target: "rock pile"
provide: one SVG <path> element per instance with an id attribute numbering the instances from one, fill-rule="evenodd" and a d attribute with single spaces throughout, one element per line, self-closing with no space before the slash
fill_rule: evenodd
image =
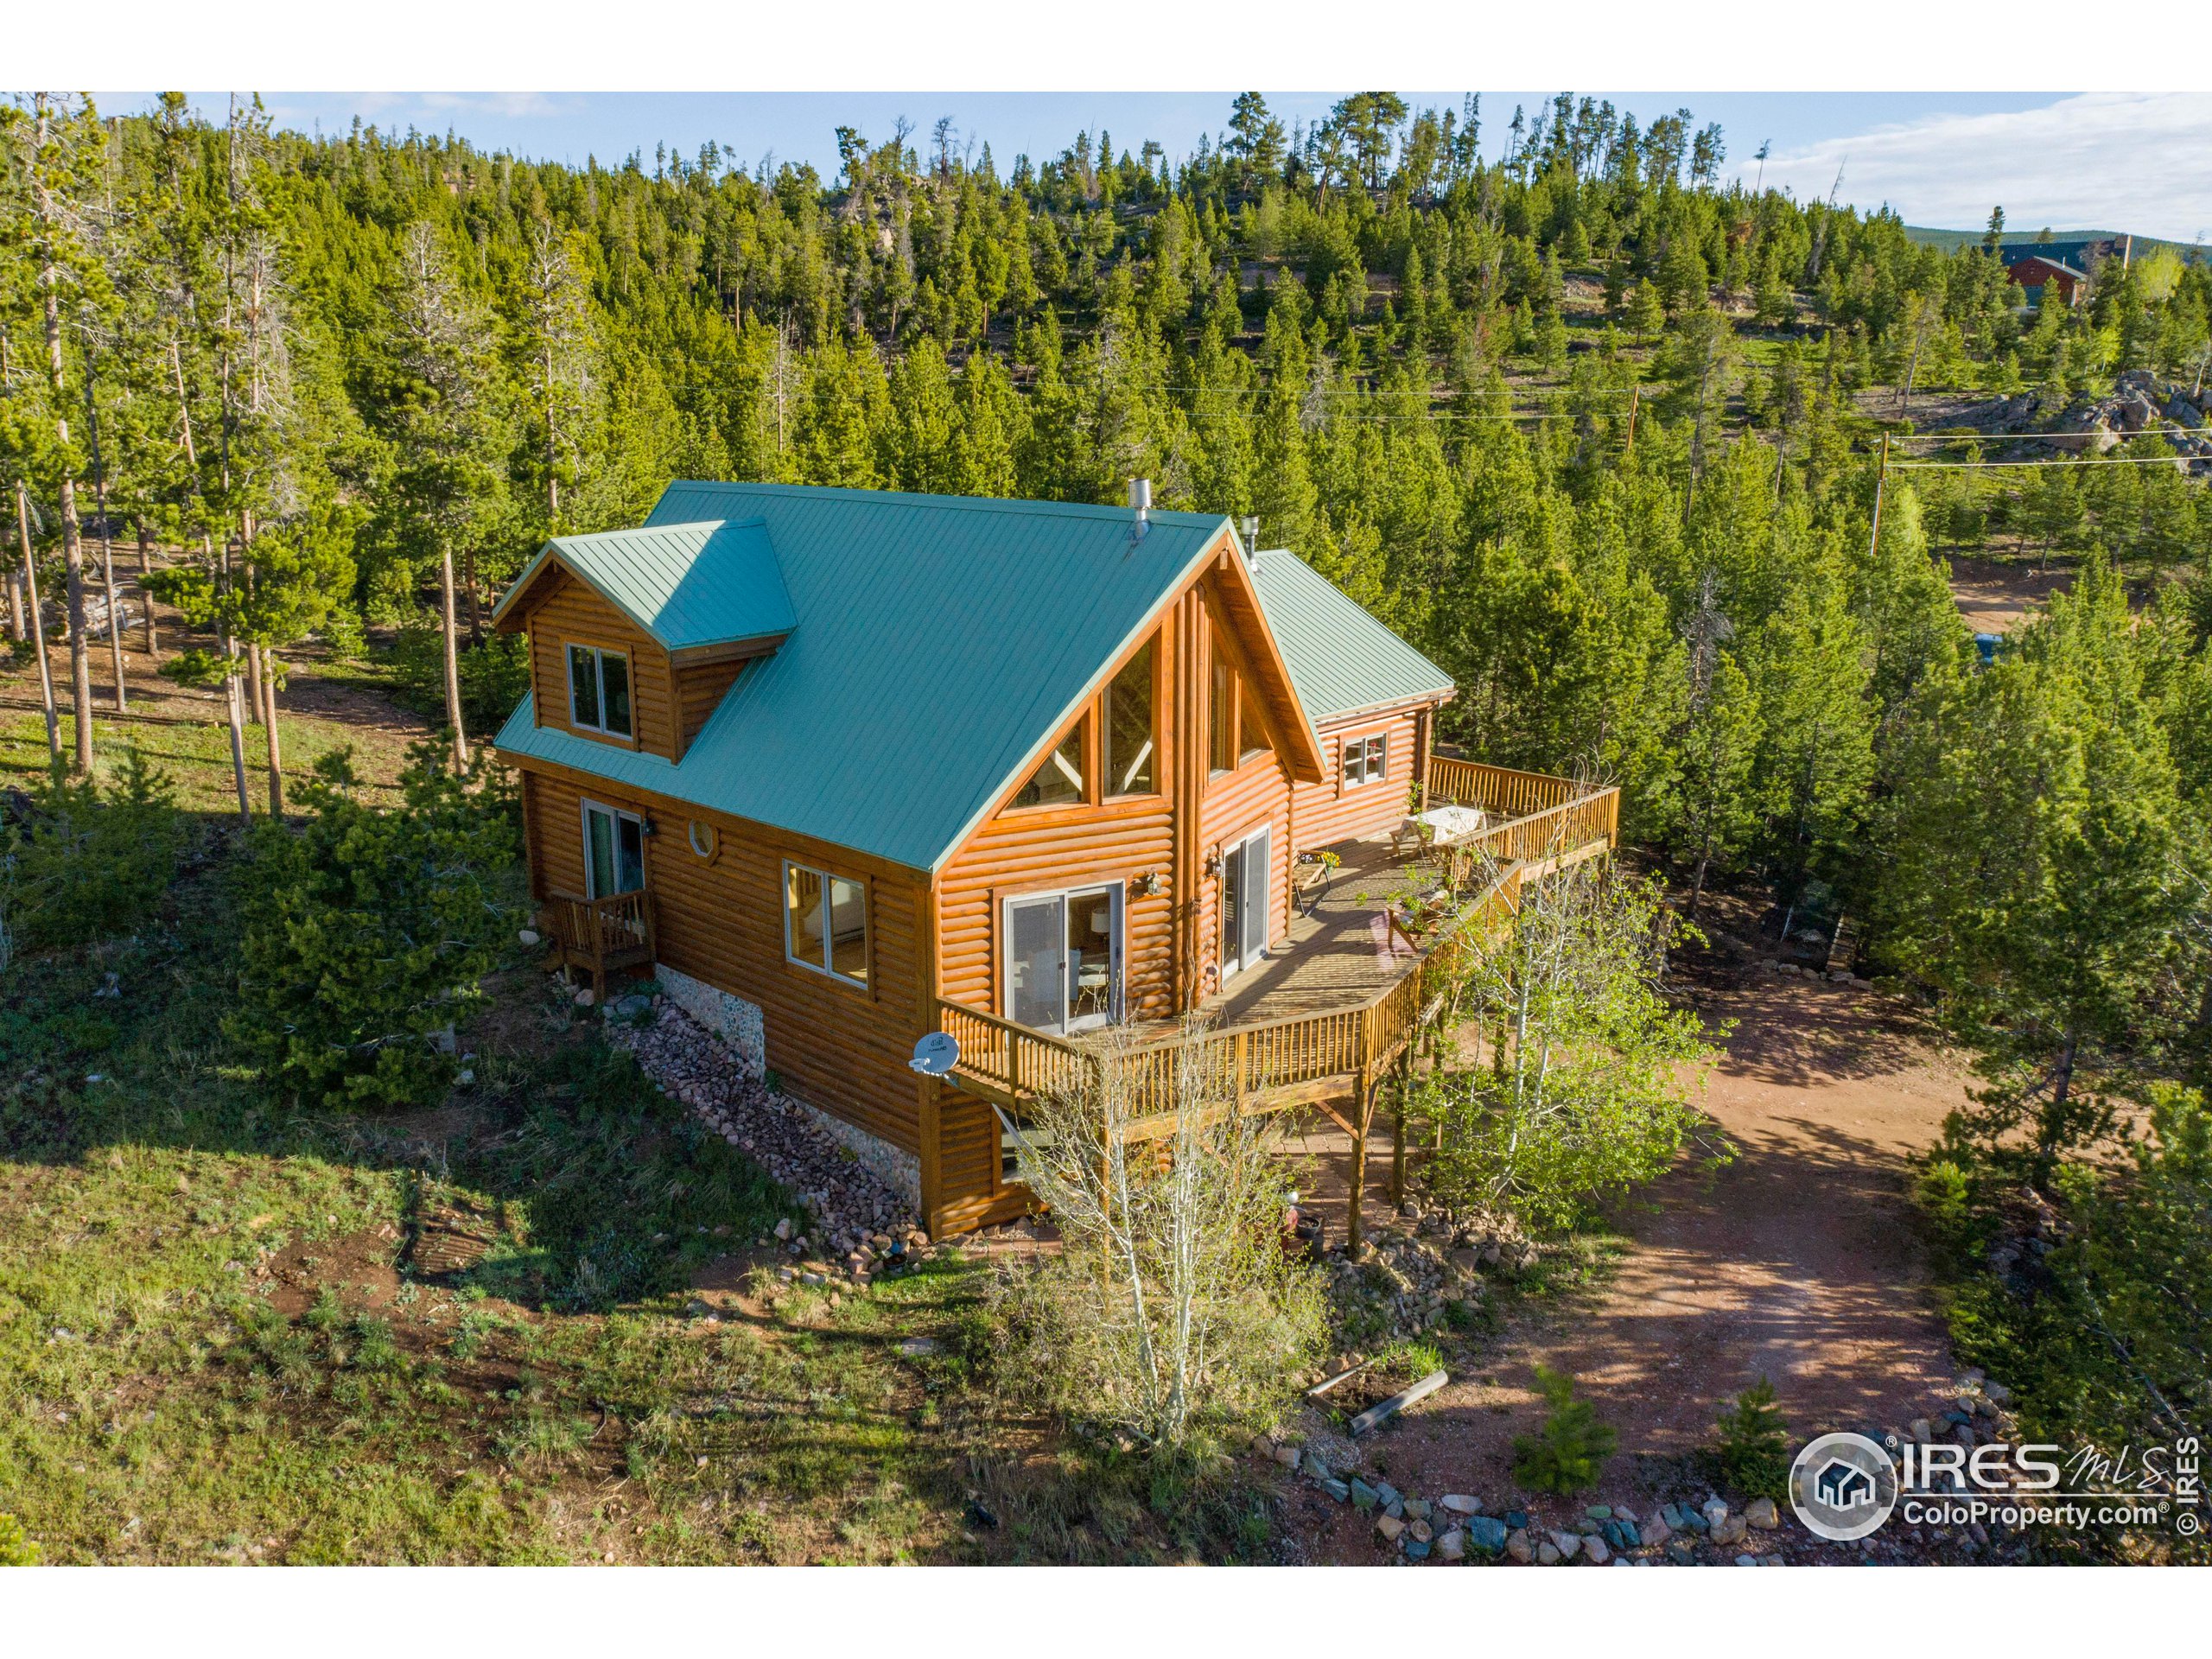
<path id="1" fill-rule="evenodd" d="M 788 1218 L 776 1228 L 776 1243 L 796 1257 L 819 1256 L 805 1263 L 804 1277 L 842 1276 L 863 1281 L 887 1261 L 904 1260 L 929 1243 L 903 1198 L 865 1168 L 796 1105 L 743 1075 L 736 1060 L 715 1038 L 663 996 L 626 998 L 608 1011 L 627 1016 L 609 1025 L 610 1039 L 630 1052 L 645 1075 L 730 1145 L 749 1156 L 804 1205 L 810 1218 L 803 1228 Z"/>
<path id="2" fill-rule="evenodd" d="M 1476 1210 L 1459 1211 L 1413 1198 L 1402 1207 L 1396 1220 L 1370 1230 L 1356 1258 L 1339 1247 L 1327 1256 L 1335 1313 L 1346 1330 L 1411 1337 L 1452 1319 L 1454 1306 L 1470 1316 L 1483 1300 L 1484 1274 L 1514 1274 L 1535 1264 L 1538 1252 L 1511 1217 Z"/>
<path id="3" fill-rule="evenodd" d="M 2212 414 L 2212 390 L 2160 382 L 2152 372 L 2135 368 L 2117 376 L 2111 395 L 2096 400 L 2080 399 L 2062 411 L 2046 411 L 2032 391 L 1967 410 L 1954 424 L 1996 438 L 2039 433 L 2055 441 L 2019 445 L 2020 458 L 2031 459 L 2051 454 L 2101 454 L 2148 429 L 2159 429 L 2177 454 L 2177 467 L 2201 473 L 2212 469 L 2212 429 L 2208 429 L 2207 414 Z"/>

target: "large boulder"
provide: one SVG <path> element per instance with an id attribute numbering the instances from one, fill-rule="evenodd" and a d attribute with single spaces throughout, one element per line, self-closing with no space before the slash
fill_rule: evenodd
<path id="1" fill-rule="evenodd" d="M 1511 1536 L 1517 1535 L 1525 1538 L 1525 1534 L 1510 1535 L 1502 1521 L 1491 1516 L 1475 1516 L 1465 1521 L 1464 1529 L 1469 1546 L 1492 1557 L 1503 1552 L 1509 1552 Z"/>

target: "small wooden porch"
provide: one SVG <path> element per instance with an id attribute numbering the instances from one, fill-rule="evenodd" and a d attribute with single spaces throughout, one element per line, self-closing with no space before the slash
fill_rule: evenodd
<path id="1" fill-rule="evenodd" d="M 557 890 L 549 893 L 538 915 L 550 951 L 546 965 L 550 969 L 582 974 L 589 979 L 594 1003 L 604 1003 L 609 975 L 641 966 L 650 971 L 656 957 L 652 906 L 648 893 L 643 889 L 594 899 Z"/>

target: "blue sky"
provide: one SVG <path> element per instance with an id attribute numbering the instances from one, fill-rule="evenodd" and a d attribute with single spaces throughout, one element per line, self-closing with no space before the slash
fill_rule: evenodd
<path id="1" fill-rule="evenodd" d="M 2014 228 L 2104 228 L 2196 241 L 2212 237 L 2212 94 L 1715 92 L 1595 93 L 1646 118 L 1681 106 L 1726 128 L 1731 170 L 1751 177 L 1759 143 L 1772 143 L 1765 176 L 1803 196 L 1826 196 L 1841 167 L 1840 198 L 1867 208 L 1888 201 L 1916 224 L 1977 229 L 1999 201 Z M 283 125 L 341 133 L 356 116 L 383 127 L 458 130 L 482 147 L 550 159 L 613 162 L 661 143 L 690 156 L 711 138 L 752 164 L 766 156 L 812 162 L 827 176 L 836 169 L 834 128 L 852 124 L 880 140 L 902 114 L 923 134 L 948 114 L 963 139 L 988 142 L 1002 169 L 1024 150 L 1038 158 L 1058 153 L 1079 130 L 1109 130 L 1118 149 L 1155 138 L 1176 156 L 1225 124 L 1231 93 L 1129 92 L 840 93 L 291 92 L 263 91 Z M 1514 105 L 1546 102 L 1547 92 L 1483 92 L 1485 149 L 1502 145 Z M 1271 106 L 1287 121 L 1320 118 L 1340 92 L 1268 93 Z M 100 98 L 108 110 L 143 107 L 150 94 L 123 92 Z M 1459 92 L 1407 92 L 1414 105 L 1459 103 Z M 194 94 L 210 111 L 220 110 L 224 93 Z"/>

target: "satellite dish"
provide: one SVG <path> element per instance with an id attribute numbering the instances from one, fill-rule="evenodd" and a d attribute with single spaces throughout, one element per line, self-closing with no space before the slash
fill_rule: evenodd
<path id="1" fill-rule="evenodd" d="M 957 1039 L 947 1032 L 937 1031 L 926 1033 L 918 1039 L 909 1064 L 912 1070 L 925 1076 L 942 1076 L 952 1070 L 961 1058 Z"/>

